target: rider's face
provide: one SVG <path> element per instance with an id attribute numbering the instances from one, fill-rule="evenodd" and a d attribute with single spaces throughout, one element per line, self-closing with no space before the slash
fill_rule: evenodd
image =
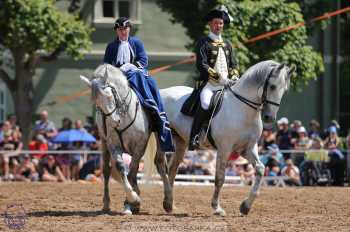
<path id="1" fill-rule="evenodd" d="M 219 18 L 215 18 L 208 22 L 211 32 L 212 32 L 217 35 L 221 34 L 222 31 L 224 26 L 224 22 L 223 19 Z"/>
<path id="2" fill-rule="evenodd" d="M 130 31 L 130 27 L 120 27 L 115 30 L 118 38 L 119 38 L 119 40 L 123 41 L 127 41 L 129 36 Z"/>

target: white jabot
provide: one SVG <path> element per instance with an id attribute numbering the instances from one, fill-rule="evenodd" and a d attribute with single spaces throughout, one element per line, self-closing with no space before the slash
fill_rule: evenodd
<path id="1" fill-rule="evenodd" d="M 212 32 L 210 32 L 208 36 L 209 36 L 209 38 L 216 42 L 222 42 L 223 41 L 222 38 L 221 34 L 217 35 Z"/>
<path id="2" fill-rule="evenodd" d="M 228 69 L 226 57 L 224 51 L 222 47 L 219 47 L 218 51 L 218 55 L 214 66 L 214 70 L 218 73 L 220 74 L 221 78 L 226 79 L 228 78 Z M 223 42 L 221 34 L 219 35 L 213 34 L 215 33 L 210 32 L 208 36 L 211 39 L 215 42 Z M 225 82 L 224 80 L 220 80 L 220 82 Z"/>
<path id="3" fill-rule="evenodd" d="M 121 42 L 119 46 L 116 61 L 117 64 L 121 64 L 130 63 L 131 59 L 131 53 L 130 46 L 128 41 L 121 41 Z"/>

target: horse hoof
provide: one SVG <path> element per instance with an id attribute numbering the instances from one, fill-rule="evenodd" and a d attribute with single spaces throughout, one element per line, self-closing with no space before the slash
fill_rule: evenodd
<path id="1" fill-rule="evenodd" d="M 226 215 L 225 209 L 224 211 L 222 208 L 217 208 L 214 213 L 214 215 L 221 216 L 221 217 L 225 217 Z"/>
<path id="2" fill-rule="evenodd" d="M 140 202 L 136 201 L 136 202 L 131 203 L 126 200 L 124 202 L 124 208 L 129 210 L 133 213 L 131 214 L 136 214 L 140 212 L 140 204 L 141 206 Z"/>
<path id="3" fill-rule="evenodd" d="M 123 215 L 132 215 L 132 211 L 129 209 L 125 209 L 120 213 Z"/>
<path id="4" fill-rule="evenodd" d="M 173 209 L 172 204 L 166 201 L 163 201 L 163 206 L 164 210 L 168 213 L 171 213 Z"/>
<path id="5" fill-rule="evenodd" d="M 109 207 L 107 208 L 104 207 L 102 210 L 103 213 L 107 213 L 111 212 L 110 208 Z"/>
<path id="6" fill-rule="evenodd" d="M 250 209 L 247 205 L 245 201 L 243 201 L 240 206 L 240 213 L 243 215 L 248 215 L 248 214 L 250 210 Z"/>

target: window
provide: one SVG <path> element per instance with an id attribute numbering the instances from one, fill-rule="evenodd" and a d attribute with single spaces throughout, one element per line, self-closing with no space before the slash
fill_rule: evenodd
<path id="1" fill-rule="evenodd" d="M 140 18 L 141 6 L 141 0 L 95 0 L 94 19 L 94 24 L 101 27 L 111 27 L 114 22 L 116 18 L 122 17 L 126 17 L 130 18 L 131 22 L 134 24 L 140 24 L 141 22 Z"/>
<path id="2" fill-rule="evenodd" d="M 125 17 L 129 18 L 130 16 L 130 2 L 128 1 L 119 1 L 118 4 L 119 5 L 118 8 L 119 17 Z"/>
<path id="3" fill-rule="evenodd" d="M 114 1 L 112 0 L 104 0 L 103 3 L 103 17 L 110 17 L 114 18 L 115 17 L 114 12 Z"/>

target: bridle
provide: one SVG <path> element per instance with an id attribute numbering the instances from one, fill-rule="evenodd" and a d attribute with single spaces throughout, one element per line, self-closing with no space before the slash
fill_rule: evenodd
<path id="1" fill-rule="evenodd" d="M 261 99 L 261 103 L 257 103 L 250 100 L 240 95 L 233 91 L 231 87 L 227 87 L 230 91 L 235 97 L 255 110 L 260 111 L 264 105 L 269 104 L 279 107 L 281 103 L 277 103 L 273 101 L 268 100 L 267 97 L 267 90 L 269 82 L 270 79 L 274 70 L 272 68 L 270 72 L 264 83 L 262 96 Z"/>
<path id="2" fill-rule="evenodd" d="M 110 112 L 109 113 L 105 113 L 100 107 L 97 107 L 97 110 L 102 114 L 103 120 L 103 126 L 105 138 L 107 135 L 106 118 L 110 116 L 114 113 L 116 113 L 122 116 L 126 115 L 129 109 L 132 100 L 132 96 L 131 89 L 130 87 L 127 94 L 124 98 L 121 98 L 119 94 L 114 87 L 108 84 L 105 86 L 101 87 L 103 90 L 107 88 L 111 88 L 115 104 L 115 105 L 114 109 Z M 114 129 L 119 137 L 123 151 L 126 151 L 123 140 L 122 133 L 126 131 L 135 122 L 139 107 L 139 100 L 137 99 L 134 116 L 132 120 L 127 126 L 122 129 L 118 129 L 116 126 Z M 129 95 L 130 97 L 128 102 L 128 99 Z"/>

